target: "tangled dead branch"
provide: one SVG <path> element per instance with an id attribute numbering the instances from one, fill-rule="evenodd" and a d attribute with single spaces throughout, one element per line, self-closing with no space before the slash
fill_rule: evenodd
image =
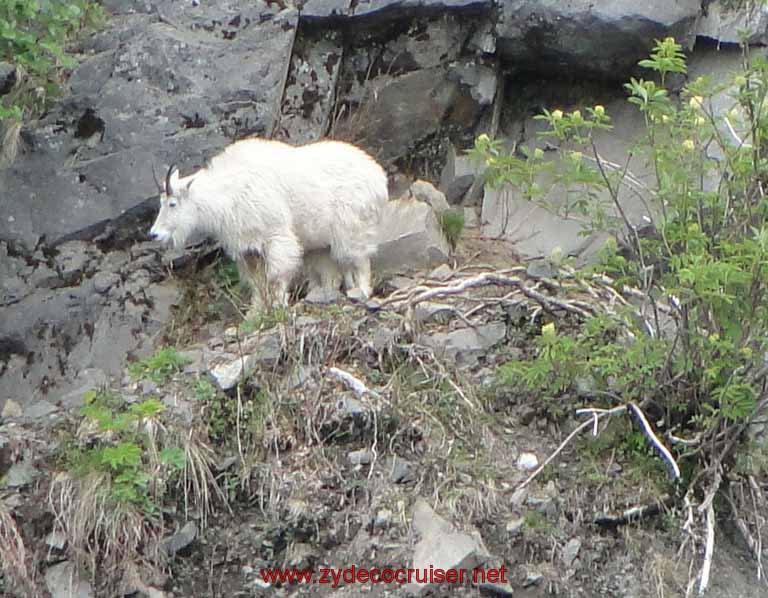
<path id="1" fill-rule="evenodd" d="M 454 305 L 446 305 L 445 309 L 452 312 L 467 324 L 471 325 L 470 317 L 488 306 L 500 303 L 513 303 L 531 306 L 536 316 L 543 310 L 549 313 L 563 312 L 584 318 L 604 314 L 618 316 L 618 309 L 624 309 L 644 323 L 650 335 L 658 327 L 651 324 L 654 315 L 651 309 L 674 317 L 675 309 L 668 305 L 647 305 L 647 295 L 638 289 L 617 285 L 614 280 L 603 274 L 583 275 L 570 268 L 563 267 L 551 278 L 531 277 L 524 267 L 496 270 L 484 267 L 473 267 L 458 271 L 446 281 L 424 281 L 418 285 L 397 290 L 381 302 L 370 304 L 373 310 L 385 309 L 404 313 L 407 321 L 413 321 L 416 306 L 433 301 L 450 299 Z M 479 296 L 470 292 L 485 288 L 512 288 L 501 297 Z"/>

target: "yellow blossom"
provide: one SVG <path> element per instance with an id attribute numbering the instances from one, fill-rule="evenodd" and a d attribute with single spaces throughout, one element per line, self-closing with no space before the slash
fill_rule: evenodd
<path id="1" fill-rule="evenodd" d="M 551 322 L 541 327 L 543 337 L 553 337 L 556 335 L 555 322 Z"/>
<path id="2" fill-rule="evenodd" d="M 572 151 L 570 154 L 570 158 L 575 162 L 580 162 L 582 159 L 583 155 L 581 152 L 577 151 Z"/>
<path id="3" fill-rule="evenodd" d="M 572 112 L 572 118 L 575 120 L 580 120 L 582 117 L 581 112 L 578 110 L 574 110 L 576 111 Z"/>
<path id="4" fill-rule="evenodd" d="M 563 115 L 563 113 L 561 110 L 557 109 L 558 110 L 554 110 L 551 114 L 553 120 L 558 120 L 562 119 Z"/>
<path id="5" fill-rule="evenodd" d="M 543 150 L 539 148 L 535 148 L 533 155 L 535 159 L 539 160 L 543 159 L 544 155 L 544 154 Z"/>
<path id="6" fill-rule="evenodd" d="M 599 116 L 604 116 L 605 112 L 604 106 L 600 105 L 596 105 L 594 108 L 594 113 Z"/>
<path id="7" fill-rule="evenodd" d="M 698 110 L 702 109 L 703 103 L 703 98 L 700 96 L 692 96 L 689 101 L 689 105 L 693 108 Z"/>
<path id="8" fill-rule="evenodd" d="M 686 139 L 682 144 L 683 147 L 686 151 L 691 152 L 695 149 L 695 145 L 692 139 Z"/>

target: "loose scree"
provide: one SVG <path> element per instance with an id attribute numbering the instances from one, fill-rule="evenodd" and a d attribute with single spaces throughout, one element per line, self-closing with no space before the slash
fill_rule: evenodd
<path id="1" fill-rule="evenodd" d="M 381 209 L 388 200 L 387 176 L 382 167 L 363 150 L 343 142 L 325 140 L 297 147 L 275 140 L 247 139 L 233 143 L 197 172 L 182 178 L 177 167 L 171 165 L 160 193 L 160 211 L 150 233 L 151 239 L 182 248 L 193 234 L 204 234 L 217 240 L 237 263 L 241 278 L 255 290 L 264 291 L 271 302 L 287 305 L 289 287 L 304 258 L 315 283 L 338 288 L 342 280 L 347 291 L 356 287 L 366 296 L 371 296 L 371 258 L 375 252 Z M 265 276 L 266 289 L 259 282 L 262 271 Z"/>

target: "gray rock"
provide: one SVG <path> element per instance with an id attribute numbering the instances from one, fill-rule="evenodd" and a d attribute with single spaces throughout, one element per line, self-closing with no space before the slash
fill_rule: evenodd
<path id="1" fill-rule="evenodd" d="M 422 338 L 424 344 L 433 348 L 435 352 L 447 359 L 455 361 L 461 365 L 476 363 L 478 358 L 489 349 L 503 340 L 506 335 L 506 325 L 501 322 L 494 322 L 475 328 L 464 328 L 446 333 L 436 333 Z"/>
<path id="2" fill-rule="evenodd" d="M 424 499 L 418 498 L 414 506 L 412 525 L 414 530 L 420 538 L 414 549 L 413 568 L 427 570 L 431 567 L 445 570 L 462 568 L 471 570 L 482 566 L 490 556 L 481 538 L 478 533 L 469 534 L 456 531 L 453 525 L 435 513 Z M 430 588 L 429 584 L 410 583 L 405 586 L 407 590 L 419 597 Z"/>
<path id="3" fill-rule="evenodd" d="M 707 5 L 694 30 L 698 36 L 707 37 L 722 43 L 739 44 L 742 40 L 739 31 L 749 31 L 747 38 L 748 45 L 768 45 L 768 7 L 760 3 L 739 9 L 727 6 L 722 0 L 715 0 Z"/>
<path id="4" fill-rule="evenodd" d="M 534 279 L 547 278 L 551 278 L 553 275 L 553 269 L 551 264 L 549 261 L 541 259 L 542 260 L 534 260 L 529 263 L 526 272 L 527 276 Z"/>
<path id="5" fill-rule="evenodd" d="M 417 200 L 424 202 L 431 206 L 436 213 L 440 213 L 450 208 L 448 203 L 444 194 L 427 181 L 417 180 L 409 187 L 410 195 Z"/>
<path id="6" fill-rule="evenodd" d="M 279 332 L 270 331 L 266 333 L 259 333 L 247 336 L 238 344 L 231 346 L 232 351 L 215 351 L 205 355 L 205 361 L 208 365 L 208 370 L 215 382 L 221 390 L 227 390 L 234 387 L 240 380 L 248 377 L 258 365 L 273 364 L 279 359 L 282 349 L 282 340 Z"/>
<path id="7" fill-rule="evenodd" d="M 539 466 L 539 461 L 537 457 L 534 453 L 528 452 L 521 453 L 516 461 L 516 465 L 519 469 L 527 471 L 531 471 L 535 469 Z"/>
<path id="8" fill-rule="evenodd" d="M 82 576 L 78 572 L 74 564 L 69 561 L 63 561 L 48 568 L 45 573 L 45 578 L 46 586 L 52 598 L 91 598 L 93 595 L 91 584 Z"/>
<path id="9" fill-rule="evenodd" d="M 276 127 L 298 19 L 297 11 L 290 10 L 262 23 L 263 5 L 245 0 L 204 4 L 190 11 L 185 3 L 166 2 L 162 9 L 165 17 L 179 27 L 129 14 L 121 20 L 110 40 L 104 35 L 93 40 L 99 52 L 80 63 L 68 81 L 72 96 L 54 106 L 38 126 L 25 133 L 25 148 L 12 168 L 0 171 L 0 183 L 6 203 L 0 225 L 0 238 L 17 240 L 31 250 L 43 235 L 52 240 L 114 217 L 157 193 L 150 166 L 156 162 L 160 168 L 177 161 L 184 174 L 224 147 L 231 139 L 253 134 L 271 135 Z"/>
<path id="10" fill-rule="evenodd" d="M 5 95 L 11 91 L 17 80 L 17 76 L 16 67 L 12 64 L 4 62 L 0 62 L 0 96 Z"/>
<path id="11" fill-rule="evenodd" d="M 343 296 L 338 290 L 319 287 L 310 289 L 304 299 L 305 302 L 310 304 L 327 305 L 337 303 L 340 301 Z"/>
<path id="12" fill-rule="evenodd" d="M 529 492 L 527 488 L 519 488 L 513 492 L 510 502 L 513 507 L 519 508 L 523 506 L 526 502 L 528 498 Z"/>
<path id="13" fill-rule="evenodd" d="M 440 281 L 445 281 L 452 277 L 454 273 L 452 268 L 447 264 L 443 264 L 434 269 L 428 274 L 428 278 Z"/>
<path id="14" fill-rule="evenodd" d="M 140 389 L 142 395 L 146 396 L 151 395 L 156 393 L 158 389 L 158 385 L 154 382 L 150 380 L 141 380 L 139 385 Z"/>
<path id="15" fill-rule="evenodd" d="M 509 520 L 506 524 L 505 529 L 507 533 L 511 536 L 517 535 L 521 533 L 524 522 L 524 518 L 516 518 Z"/>
<path id="16" fill-rule="evenodd" d="M 4 418 L 14 418 L 21 417 L 23 413 L 21 406 L 15 401 L 9 399 L 5 401 L 5 402 L 0 412 L 0 416 Z"/>
<path id="17" fill-rule="evenodd" d="M 106 296 L 95 292 L 92 280 L 82 280 L 87 271 L 109 271 L 102 264 L 121 265 L 128 271 L 144 258 L 156 273 L 163 267 L 156 253 L 141 257 L 130 263 L 121 251 L 116 257 L 105 256 L 93 246 L 78 240 L 61 245 L 54 266 L 62 274 L 58 288 L 32 288 L 24 292 L 17 301 L 5 307 L 0 322 L 0 339 L 6 339 L 11 353 L 6 370 L 0 378 L 0 403 L 9 398 L 18 400 L 27 418 L 45 417 L 56 410 L 54 404 L 61 400 L 65 408 L 79 405 L 84 393 L 95 388 L 111 376 L 119 375 L 129 352 L 140 358 L 153 351 L 147 337 L 157 332 L 166 320 L 179 291 L 174 284 L 156 285 L 150 282 L 152 274 L 147 273 L 143 280 L 143 287 L 133 289 L 134 294 L 129 296 L 126 289 L 115 287 Z M 0 271 L 7 265 L 0 259 Z M 147 336 L 136 332 L 145 331 Z"/>
<path id="18" fill-rule="evenodd" d="M 444 304 L 428 302 L 422 302 L 417 305 L 414 311 L 414 315 L 417 322 L 426 322 L 434 319 L 453 316 L 455 315 L 456 311 L 454 307 L 448 304 Z"/>
<path id="19" fill-rule="evenodd" d="M 426 204 L 410 199 L 390 201 L 383 211 L 378 250 L 372 261 L 374 269 L 378 272 L 402 271 L 406 268 L 430 267 L 448 261 L 448 248 L 433 210 Z"/>
<path id="20" fill-rule="evenodd" d="M 197 535 L 197 526 L 194 521 L 188 521 L 184 526 L 171 536 L 162 540 L 161 545 L 162 550 L 169 556 L 172 557 L 178 552 L 186 547 L 193 542 Z"/>
<path id="21" fill-rule="evenodd" d="M 496 70 L 488 66 L 474 62 L 462 63 L 453 66 L 452 71 L 457 76 L 460 83 L 468 88 L 471 97 L 477 102 L 479 106 L 490 106 L 493 102 L 495 98 L 498 84 Z"/>
<path id="22" fill-rule="evenodd" d="M 373 522 L 373 526 L 374 530 L 381 529 L 385 529 L 389 527 L 391 523 L 393 514 L 391 510 L 387 509 L 380 509 L 377 513 L 375 517 Z"/>
<path id="23" fill-rule="evenodd" d="M 104 294 L 115 285 L 120 282 L 121 279 L 119 275 L 113 272 L 100 271 L 94 275 L 93 280 L 94 289 L 97 293 Z"/>
<path id="24" fill-rule="evenodd" d="M 366 16 L 370 17 L 379 13 L 395 15 L 409 14 L 420 9 L 428 9 L 433 11 L 436 9 L 461 9 L 475 7 L 484 7 L 490 9 L 491 3 L 486 0 L 361 0 L 355 5 L 354 16 Z"/>
<path id="25" fill-rule="evenodd" d="M 480 225 L 480 219 L 478 215 L 477 210 L 473 207 L 464 207 L 464 228 L 467 229 L 478 228 Z"/>
<path id="26" fill-rule="evenodd" d="M 344 396 L 338 399 L 335 404 L 337 412 L 337 417 L 340 419 L 344 419 L 348 417 L 357 417 L 366 414 L 367 410 L 365 406 L 359 401 L 353 398 Z"/>
<path id="27" fill-rule="evenodd" d="M 31 420 L 38 420 L 51 415 L 58 411 L 57 407 L 49 402 L 44 400 L 40 400 L 28 406 L 24 411 L 24 418 Z"/>
<path id="28" fill-rule="evenodd" d="M 61 277 L 67 279 L 80 276 L 85 273 L 87 265 L 90 259 L 91 248 L 87 243 L 80 241 L 70 241 L 59 246 L 56 261 L 56 266 Z"/>
<path id="29" fill-rule="evenodd" d="M 9 258 L 7 244 L 0 242 L 0 305 L 8 305 L 20 301 L 31 292 L 27 285 L 22 273 L 25 269 L 25 265 L 22 260 L 10 257 Z"/>
<path id="30" fill-rule="evenodd" d="M 395 456 L 392 460 L 390 467 L 390 477 L 391 481 L 397 484 L 408 484 L 413 483 L 417 480 L 416 469 L 415 465 L 409 461 Z"/>
<path id="31" fill-rule="evenodd" d="M 543 574 L 536 571 L 530 571 L 526 574 L 526 578 L 523 582 L 523 587 L 529 587 L 537 585 L 541 583 L 544 578 Z"/>
<path id="32" fill-rule="evenodd" d="M 374 331 L 371 343 L 377 353 L 382 353 L 388 349 L 395 342 L 396 336 L 396 331 L 386 328 L 377 327 Z"/>
<path id="33" fill-rule="evenodd" d="M 567 568 L 571 568 L 579 553 L 581 546 L 581 541 L 577 538 L 571 538 L 566 544 L 564 548 L 563 547 L 562 558 L 563 562 Z"/>
<path id="34" fill-rule="evenodd" d="M 78 407 L 83 404 L 83 398 L 85 394 L 91 391 L 99 390 L 108 384 L 108 376 L 104 370 L 97 368 L 86 368 L 79 372 L 72 383 L 77 385 L 76 388 L 61 397 L 61 401 L 64 406 L 68 408 Z"/>
<path id="35" fill-rule="evenodd" d="M 52 269 L 42 262 L 34 270 L 27 280 L 27 283 L 31 286 L 42 288 L 55 288 L 61 285 L 61 279 L 57 272 Z"/>
<path id="36" fill-rule="evenodd" d="M 561 72 L 565 68 L 591 72 L 603 77 L 618 78 L 623 81 L 636 66 L 638 61 L 647 57 L 656 40 L 671 36 L 685 45 L 694 42 L 694 29 L 701 7 L 700 0 L 681 0 L 675 3 L 664 0 L 653 0 L 640 4 L 626 0 L 575 0 L 568 2 L 553 0 L 505 0 L 500 3 L 501 13 L 497 29 L 497 50 L 503 59 L 533 66 L 540 72 L 550 69 L 554 72 Z"/>
<path id="37" fill-rule="evenodd" d="M 311 23 L 336 18 L 348 16 L 350 7 L 351 0 L 304 0 L 301 9 L 301 19 Z"/>
<path id="38" fill-rule="evenodd" d="M 37 469 L 32 465 L 26 462 L 21 462 L 19 463 L 14 463 L 8 470 L 3 478 L 5 487 L 10 488 L 16 488 L 28 485 L 32 483 L 39 473 Z"/>
<path id="39" fill-rule="evenodd" d="M 474 174 L 467 174 L 454 179 L 447 184 L 445 195 L 447 201 L 449 205 L 457 205 L 461 204 L 464 197 L 475 181 L 476 177 Z"/>
<path id="40" fill-rule="evenodd" d="M 408 288 L 414 286 L 417 282 L 412 278 L 404 276 L 393 276 L 385 281 L 387 286 L 393 290 L 400 290 Z"/>
<path id="41" fill-rule="evenodd" d="M 57 550 L 61 550 L 65 547 L 67 543 L 67 539 L 66 534 L 58 530 L 54 530 L 47 535 L 45 541 L 48 546 L 52 548 Z"/>
<path id="42" fill-rule="evenodd" d="M 373 454 L 366 449 L 361 449 L 348 453 L 348 458 L 350 462 L 354 465 L 365 465 L 371 463 L 373 459 Z"/>
<path id="43" fill-rule="evenodd" d="M 282 112 L 280 123 L 280 136 L 294 143 L 303 143 L 320 139 L 327 131 L 334 106 L 337 80 L 342 62 L 343 50 L 339 31 L 322 31 L 319 36 L 306 36 L 298 40 L 293 52 L 287 84 L 283 95 Z"/>
<path id="44" fill-rule="evenodd" d="M 376 154 L 385 165 L 405 156 L 417 142 L 437 132 L 451 107 L 459 95 L 459 83 L 450 79 L 444 67 L 433 67 L 409 72 L 397 77 L 383 75 L 371 81 L 366 88 L 365 99 L 353 118 L 338 125 L 338 129 L 347 137 L 357 132 L 360 145 Z M 358 119 L 364 119 L 365 127 L 360 123 Z"/>
<path id="45" fill-rule="evenodd" d="M 464 15 L 445 11 L 440 18 L 424 20 L 415 17 L 409 21 L 410 27 L 402 34 L 388 41 L 383 49 L 382 60 L 385 64 L 390 65 L 389 70 L 396 72 L 408 72 L 436 67 L 452 63 L 458 59 L 473 29 L 474 21 Z"/>

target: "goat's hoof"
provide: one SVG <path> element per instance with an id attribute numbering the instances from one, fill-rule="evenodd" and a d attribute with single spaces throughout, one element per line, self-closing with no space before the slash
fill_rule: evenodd
<path id="1" fill-rule="evenodd" d="M 369 295 L 363 290 L 357 287 L 346 290 L 346 295 L 348 299 L 354 302 L 359 303 L 364 303 L 369 299 Z"/>

